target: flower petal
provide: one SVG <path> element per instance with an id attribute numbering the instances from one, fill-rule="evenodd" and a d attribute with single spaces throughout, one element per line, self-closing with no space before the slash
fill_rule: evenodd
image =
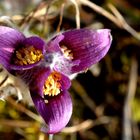
<path id="1" fill-rule="evenodd" d="M 42 68 L 39 70 L 38 68 L 36 72 L 34 70 L 34 76 L 33 74 L 31 78 L 32 80 L 32 81 L 29 86 L 31 90 L 31 91 L 35 92 L 34 91 L 38 92 L 36 93 L 42 97 L 44 96 L 43 93 L 43 87 L 46 79 L 47 79 L 51 72 L 50 68 Z"/>
<path id="2" fill-rule="evenodd" d="M 20 32 L 12 28 L 4 26 L 0 26 L 0 62 L 8 71 L 10 68 L 10 66 L 9 65 L 11 60 L 10 60 L 13 53 L 17 46 L 19 46 L 19 45 L 25 38 L 25 36 Z"/>
<path id="3" fill-rule="evenodd" d="M 52 53 L 55 52 L 55 53 L 62 50 L 60 50 L 60 45 L 59 44 L 62 39 L 63 41 L 64 36 L 61 34 L 51 39 L 46 45 L 46 49 L 48 53 Z"/>
<path id="4" fill-rule="evenodd" d="M 23 44 L 31 46 L 33 46 L 38 49 L 41 50 L 42 50 L 43 54 L 45 51 L 45 47 L 44 49 L 45 45 L 45 42 L 40 38 L 36 36 L 31 36 L 33 37 L 26 38 L 23 42 Z"/>
<path id="5" fill-rule="evenodd" d="M 36 69 L 36 73 L 34 69 L 34 74 L 31 79 L 32 79 L 32 82 L 30 84 L 30 90 L 34 92 L 34 91 L 38 91 L 36 92 L 42 97 L 44 96 L 43 89 L 43 85 L 44 87 L 45 82 L 50 74 L 51 74 L 52 71 L 51 70 L 48 66 L 48 68 L 43 68 L 43 67 L 39 69 L 37 67 Z M 69 88 L 71 84 L 70 79 L 66 76 L 60 73 L 61 77 L 60 84 L 61 84 L 61 88 L 62 92 L 64 90 L 70 89 Z"/>
<path id="6" fill-rule="evenodd" d="M 110 47 L 112 40 L 111 34 L 109 29 L 101 29 L 97 30 L 87 29 L 74 29 L 76 30 L 72 30 L 68 31 L 56 36 L 48 42 L 46 48 L 46 52 L 47 52 L 45 56 L 46 62 L 49 61 L 46 59 L 51 58 L 52 62 L 51 68 L 55 70 L 60 71 L 66 75 L 70 75 L 74 73 L 81 72 L 87 70 L 88 68 L 102 59 L 108 51 Z M 69 52 L 72 59 L 69 59 Z M 50 54 L 51 52 L 51 56 Z"/>
<path id="7" fill-rule="evenodd" d="M 45 103 L 44 99 L 40 97 L 37 93 L 33 92 L 31 92 L 31 96 L 35 105 L 35 106 L 37 110 L 43 118 L 47 124 L 48 126 L 48 131 L 47 129 L 46 133 L 53 134 L 59 132 L 66 126 L 70 119 L 72 112 L 72 103 L 71 98 L 68 92 L 66 91 L 64 91 L 57 96 L 53 97 L 54 98 L 49 99 L 48 103 Z"/>
<path id="8" fill-rule="evenodd" d="M 23 40 L 22 45 L 23 46 L 32 46 L 37 49 L 41 51 L 42 52 L 42 56 L 45 52 L 45 42 L 40 38 L 36 36 L 32 36 L 32 37 L 27 38 Z M 22 65 L 17 65 L 11 64 L 11 69 L 16 70 L 23 70 L 30 69 L 37 65 L 39 65 L 37 64 L 41 62 L 39 61 L 33 64 L 24 65 L 20 66 Z M 21 47 L 20 45 L 19 47 Z"/>
<path id="9" fill-rule="evenodd" d="M 72 51 L 74 59 L 72 60 L 80 60 L 80 64 L 78 65 L 74 65 L 72 69 L 72 73 L 83 71 L 90 67 L 92 65 L 96 63 L 102 59 L 108 51 L 110 47 L 112 40 L 111 36 L 110 31 L 109 29 L 101 29 L 94 31 L 96 30 L 87 29 L 83 29 L 77 30 L 78 29 L 69 31 L 63 33 L 64 37 L 64 39 L 60 42 L 60 46 L 63 45 L 65 46 Z"/>
<path id="10" fill-rule="evenodd" d="M 51 69 L 58 71 L 66 75 L 70 75 L 71 74 L 71 70 L 74 65 L 79 65 L 80 60 L 76 60 L 72 61 L 72 64 L 71 61 L 65 58 L 61 49 L 60 43 L 64 38 L 65 37 L 61 34 L 57 36 L 56 36 L 49 41 L 46 45 L 45 63 L 50 65 Z"/>

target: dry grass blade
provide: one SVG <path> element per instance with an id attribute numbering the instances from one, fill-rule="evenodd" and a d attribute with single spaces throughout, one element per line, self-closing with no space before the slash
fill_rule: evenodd
<path id="1" fill-rule="evenodd" d="M 95 120 L 87 120 L 77 125 L 71 127 L 67 127 L 62 130 L 63 133 L 72 133 L 80 131 L 84 131 L 89 129 L 97 125 L 104 124 L 108 124 L 110 120 L 110 118 L 105 116 L 104 116 L 102 117 L 101 117 Z"/>
<path id="2" fill-rule="evenodd" d="M 127 31 L 133 36 L 139 40 L 140 40 L 140 35 L 128 24 L 120 13 L 112 4 L 108 4 L 108 6 L 110 9 L 114 14 L 118 20 L 122 25 L 123 28 Z"/>
<path id="3" fill-rule="evenodd" d="M 118 26 L 121 27 L 120 23 L 118 21 L 115 16 L 110 13 L 101 7 L 93 3 L 88 0 L 78 0 L 82 3 L 81 4 L 85 5 L 89 7 L 98 13 L 104 16 L 110 20 Z"/>
<path id="4" fill-rule="evenodd" d="M 74 5 L 75 6 L 76 14 L 75 19 L 76 17 L 76 23 L 77 29 L 80 29 L 80 13 L 78 4 L 75 0 L 71 0 L 71 1 Z"/>
<path id="5" fill-rule="evenodd" d="M 112 14 L 101 7 L 93 3 L 88 0 L 78 0 L 82 3 L 81 4 L 85 5 L 89 7 L 98 13 L 106 17 L 107 18 L 120 28 L 121 28 L 127 31 L 134 37 L 139 40 L 140 40 L 140 35 L 129 25 L 128 24 L 118 11 L 114 6 L 110 5 L 109 6 L 109 7 L 111 10 L 115 15 L 116 16 L 112 15 Z"/>
<path id="6" fill-rule="evenodd" d="M 35 125 L 37 124 L 34 122 L 29 121 L 31 122 L 28 121 L 16 120 L 0 119 L 0 125 L 2 125 L 12 127 L 19 127 L 24 128 L 31 127 Z"/>
<path id="7" fill-rule="evenodd" d="M 95 114 L 96 106 L 94 102 L 87 94 L 85 90 L 82 86 L 83 85 L 79 85 L 81 84 L 76 80 L 73 80 L 72 84 L 73 82 L 72 86 L 76 92 L 82 99 L 86 106 L 87 105 Z"/>
<path id="8" fill-rule="evenodd" d="M 41 2 L 36 8 L 25 17 L 23 19 L 21 22 L 21 26 L 20 24 L 21 29 L 23 29 L 28 25 L 26 24 L 30 24 L 28 23 L 32 20 L 32 16 L 33 18 L 34 16 L 37 12 L 38 11 L 44 7 L 46 7 L 46 2 Z"/>
<path id="9" fill-rule="evenodd" d="M 9 96 L 9 97 L 6 98 L 7 101 L 19 111 L 23 112 L 24 113 L 35 120 L 42 123 L 42 121 L 41 117 L 40 117 L 31 111 L 26 108 L 21 104 L 16 102 L 13 98 Z"/>
<path id="10" fill-rule="evenodd" d="M 61 26 L 63 18 L 64 8 L 65 4 L 64 2 L 61 6 L 60 16 L 59 23 L 57 27 L 57 28 L 56 32 L 59 33 L 60 31 Z"/>
<path id="11" fill-rule="evenodd" d="M 137 85 L 138 69 L 138 65 L 136 59 L 132 59 L 131 66 L 130 74 L 129 78 L 128 89 L 127 95 L 125 101 L 124 109 L 123 124 L 123 140 L 132 140 L 132 123 L 131 125 L 132 117 L 132 110 L 131 105 L 132 101 L 134 98 L 136 90 Z"/>

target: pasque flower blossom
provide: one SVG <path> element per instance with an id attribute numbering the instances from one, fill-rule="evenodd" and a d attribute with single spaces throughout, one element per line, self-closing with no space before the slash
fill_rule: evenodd
<path id="1" fill-rule="evenodd" d="M 15 70 L 23 70 L 31 68 L 38 64 L 42 58 L 44 53 L 45 53 L 45 49 L 44 47 L 45 43 L 43 40 L 36 36 L 34 36 L 27 38 L 20 32 L 12 28 L 7 27 L 3 26 L 0 26 L 0 62 L 8 71 Z"/>
<path id="2" fill-rule="evenodd" d="M 47 51 L 46 55 L 51 55 L 48 53 L 51 53 L 53 58 L 53 68 L 66 74 L 67 75 L 72 75 L 70 74 L 81 72 L 87 70 L 88 68 L 102 59 L 108 51 L 110 47 L 112 40 L 112 38 L 110 34 L 110 30 L 108 29 L 101 29 L 97 30 L 87 29 L 79 29 L 81 30 L 76 29 L 74 30 L 68 31 L 61 34 L 57 36 L 50 40 L 47 44 L 46 51 Z"/>
<path id="3" fill-rule="evenodd" d="M 91 66 L 101 60 L 109 50 L 112 40 L 111 35 L 109 29 L 102 29 L 98 30 L 86 29 L 76 29 L 61 33 L 57 35 L 51 39 L 46 43 L 40 38 L 35 36 L 27 38 L 20 32 L 14 29 L 8 27 L 0 26 L 0 62 L 9 72 L 18 74 L 29 86 L 30 92 L 34 103 L 37 110 L 43 118 L 47 125 L 47 129 L 42 129 L 47 133 L 56 133 L 66 126 L 67 122 L 68 123 L 72 113 L 72 103 L 71 98 L 68 91 L 71 83 L 69 78 L 72 74 L 82 72 L 86 70 Z"/>
<path id="4" fill-rule="evenodd" d="M 34 103 L 38 111 L 41 115 L 45 121 L 47 123 L 48 127 L 46 130 L 42 129 L 42 130 L 47 132 L 48 133 L 54 133 L 58 132 L 63 128 L 65 127 L 69 120 L 71 116 L 72 112 L 72 102 L 70 96 L 70 95 L 67 91 L 71 84 L 69 78 L 62 74 L 56 71 L 53 71 L 49 68 L 40 68 L 40 72 L 39 70 L 33 77 L 33 82 L 31 82 L 30 89 L 31 95 Z"/>

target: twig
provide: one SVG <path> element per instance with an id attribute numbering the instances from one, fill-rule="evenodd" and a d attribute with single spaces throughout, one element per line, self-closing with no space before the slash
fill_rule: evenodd
<path id="1" fill-rule="evenodd" d="M 80 29 L 80 14 L 78 5 L 76 1 L 77 0 L 71 0 L 71 1 L 74 5 L 75 6 L 76 14 L 75 19 L 76 17 L 76 23 L 77 29 Z"/>
<path id="2" fill-rule="evenodd" d="M 45 7 L 44 6 L 45 10 L 43 17 L 44 18 L 40 21 L 42 22 L 43 20 L 43 28 L 42 32 L 45 36 L 45 34 L 48 28 L 48 26 L 46 26 L 46 25 L 49 15 L 48 13 L 49 9 L 53 3 L 55 1 L 50 0 L 45 2 L 47 3 L 44 5 Z"/>
<path id="3" fill-rule="evenodd" d="M 140 35 L 129 25 L 128 24 L 118 11 L 114 6 L 110 4 L 109 7 L 111 10 L 115 15 L 116 16 L 112 15 L 112 14 L 101 7 L 93 3 L 88 0 L 77 0 L 81 2 L 81 4 L 85 5 L 89 7 L 98 13 L 102 15 L 107 18 L 120 28 L 124 29 L 129 32 L 132 36 L 139 40 L 140 40 Z"/>
<path id="4" fill-rule="evenodd" d="M 87 94 L 85 90 L 80 84 L 81 83 L 77 82 L 77 80 L 73 80 L 72 82 L 72 86 L 77 93 L 78 94 L 79 94 L 85 104 L 95 113 L 96 107 L 95 103 L 93 101 Z"/>
<path id="5" fill-rule="evenodd" d="M 38 10 L 41 10 L 39 9 L 45 6 L 46 6 L 46 2 L 42 2 L 31 12 L 21 21 L 21 25 L 20 25 L 22 30 L 23 29 L 24 29 L 27 24 L 32 20 L 32 16 L 33 18 L 34 16 Z"/>
<path id="6" fill-rule="evenodd" d="M 104 107 L 102 106 L 96 107 L 95 103 L 94 102 L 88 95 L 83 87 L 84 86 L 80 86 L 82 85 L 76 80 L 73 80 L 72 83 L 72 87 L 76 92 L 82 99 L 85 104 L 86 106 L 87 104 L 87 108 L 88 106 L 91 110 L 91 111 L 95 113 L 97 117 L 104 115 L 103 114 Z"/>
<path id="7" fill-rule="evenodd" d="M 138 69 L 138 65 L 136 60 L 134 59 L 132 59 L 130 73 L 128 86 L 128 90 L 124 105 L 123 124 L 123 140 L 132 140 L 132 122 L 131 124 L 132 120 L 132 110 L 131 105 L 132 101 L 134 98 L 136 90 L 137 85 Z"/>
<path id="8" fill-rule="evenodd" d="M 56 32 L 59 33 L 60 31 L 61 23 L 62 25 L 63 15 L 65 3 L 64 2 L 61 6 L 60 16 L 59 23 L 57 27 L 57 28 Z"/>
<path id="9" fill-rule="evenodd" d="M 140 35 L 129 25 L 128 24 L 123 17 L 119 12 L 112 4 L 108 4 L 108 6 L 110 9 L 114 14 L 118 20 L 122 25 L 125 30 L 127 31 L 133 36 L 138 39 L 140 39 Z"/>
<path id="10" fill-rule="evenodd" d="M 118 21 L 115 16 L 110 13 L 101 7 L 93 3 L 88 0 L 78 0 L 82 3 L 81 4 L 85 5 L 89 7 L 98 13 L 104 16 L 110 20 L 118 26 L 121 27 L 122 26 Z"/>
<path id="11" fill-rule="evenodd" d="M 0 87 L 5 83 L 9 76 L 8 73 L 1 82 L 0 80 Z"/>
<path id="12" fill-rule="evenodd" d="M 90 120 L 90 119 L 83 122 L 77 125 L 70 127 L 65 127 L 62 131 L 62 133 L 72 133 L 80 131 L 84 131 L 89 129 L 97 125 L 104 124 L 108 124 L 110 120 L 110 118 L 105 116 L 104 116 L 102 117 L 101 117 L 95 120 Z"/>
<path id="13" fill-rule="evenodd" d="M 24 113 L 30 117 L 36 120 L 37 121 L 42 123 L 42 121 L 41 117 L 40 117 L 34 113 L 23 106 L 22 104 L 18 103 L 13 99 L 12 100 L 12 96 L 11 98 L 10 96 L 6 98 L 7 101 L 19 111 L 23 112 Z"/>
<path id="14" fill-rule="evenodd" d="M 29 123 L 29 121 L 15 120 L 14 120 L 0 119 L 0 125 L 8 126 L 13 127 L 20 127 L 24 128 L 31 127 L 37 124 L 35 123 L 30 121 Z"/>

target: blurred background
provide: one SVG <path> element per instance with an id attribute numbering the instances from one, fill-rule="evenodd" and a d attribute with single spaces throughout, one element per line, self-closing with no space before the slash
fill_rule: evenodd
<path id="1" fill-rule="evenodd" d="M 140 63 L 140 4 L 139 0 L 79 0 L 29 0 L 0 0 L 0 25 L 4 25 L 18 28 L 27 36 L 34 34 L 38 35 L 47 41 L 53 35 L 65 30 L 77 28 L 90 28 L 94 29 L 107 28 L 111 29 L 113 40 L 111 47 L 107 55 L 97 64 L 91 67 L 87 72 L 80 74 L 74 79 L 72 81 L 72 86 L 70 90 L 73 102 L 73 114 L 69 123 L 66 128 L 63 129 L 62 132 L 54 135 L 53 140 L 140 140 L 140 75 L 139 77 L 140 71 L 139 67 Z M 17 103 L 17 96 L 8 96 L 6 101 L 0 100 L 0 140 L 51 140 L 53 137 L 40 132 L 41 125 L 39 121 L 39 117 L 34 107 L 27 102 L 21 101 Z M 7 90 L 17 92 L 16 85 L 19 91 L 23 89 L 18 86 L 14 80 L 15 79 L 1 67 L 0 70 L 0 96 L 3 95 L 2 91 L 6 91 L 5 95 L 8 94 Z"/>

